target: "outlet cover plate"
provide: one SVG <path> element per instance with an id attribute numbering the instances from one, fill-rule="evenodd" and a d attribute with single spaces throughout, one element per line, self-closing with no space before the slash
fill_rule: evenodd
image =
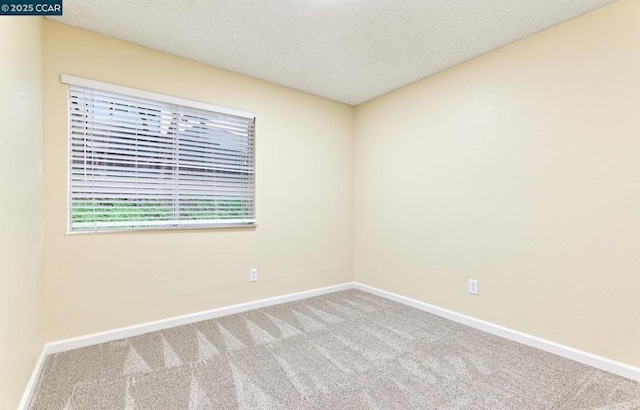
<path id="1" fill-rule="evenodd" d="M 478 284 L 478 280 L 473 279 L 469 279 L 469 293 L 473 295 L 478 295 L 479 293 Z"/>

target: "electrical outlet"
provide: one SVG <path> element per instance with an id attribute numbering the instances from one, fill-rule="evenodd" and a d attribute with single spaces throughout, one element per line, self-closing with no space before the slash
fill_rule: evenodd
<path id="1" fill-rule="evenodd" d="M 478 281 L 473 279 L 469 279 L 469 293 L 474 295 L 478 295 L 479 293 L 478 285 Z"/>
<path id="2" fill-rule="evenodd" d="M 257 280 L 257 276 L 258 272 L 257 268 L 252 268 L 254 269 L 250 269 L 250 274 L 249 281 L 252 282 L 256 282 Z"/>

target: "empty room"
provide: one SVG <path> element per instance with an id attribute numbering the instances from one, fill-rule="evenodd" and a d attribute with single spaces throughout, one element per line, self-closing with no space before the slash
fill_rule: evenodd
<path id="1" fill-rule="evenodd" d="M 74 0 L 24 1 L 0 0 L 0 181 L 0 410 L 164 409 L 640 409 L 640 0 L 311 1 L 307 0 Z"/>

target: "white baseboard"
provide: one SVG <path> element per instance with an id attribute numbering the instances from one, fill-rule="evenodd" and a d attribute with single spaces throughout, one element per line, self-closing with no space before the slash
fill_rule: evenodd
<path id="1" fill-rule="evenodd" d="M 449 310 L 432 305 L 356 282 L 354 288 L 442 317 L 486 332 L 504 338 L 540 349 L 547 352 L 630 379 L 640 381 L 640 368 L 632 366 L 544 339 L 494 324 Z"/>
<path id="2" fill-rule="evenodd" d="M 52 354 L 134 336 L 165 329 L 234 314 L 265 307 L 299 300 L 353 288 L 353 282 L 285 295 L 204 311 L 126 327 L 48 343 L 45 347 L 47 354 Z"/>
<path id="3" fill-rule="evenodd" d="M 166 319 L 49 343 L 45 345 L 35 367 L 18 409 L 26 409 L 37 384 L 37 380 L 47 355 L 143 334 L 173 327 L 261 308 L 355 288 L 465 325 L 517 342 L 527 345 L 630 379 L 640 381 L 640 368 L 632 366 L 573 348 L 465 315 L 356 282 L 352 282 L 333 286 L 254 301 Z"/>
<path id="4" fill-rule="evenodd" d="M 210 310 L 131 326 L 48 343 L 45 344 L 28 383 L 18 408 L 20 410 L 26 410 L 30 402 L 47 355 L 66 351 L 147 333 L 196 322 L 244 312 L 251 310 L 304 299 L 354 288 L 354 282 L 342 284 L 274 297 Z"/>
<path id="5" fill-rule="evenodd" d="M 46 343 L 40 354 L 30 378 L 18 407 L 19 410 L 26 410 L 31 400 L 31 398 L 35 390 L 40 373 L 44 364 L 47 353 L 47 346 Z"/>

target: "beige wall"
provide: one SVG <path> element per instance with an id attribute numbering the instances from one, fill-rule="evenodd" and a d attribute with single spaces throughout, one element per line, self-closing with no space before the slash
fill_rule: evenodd
<path id="1" fill-rule="evenodd" d="M 42 105 L 42 17 L 7 17 L 0 18 L 0 142 L 0 185 L 2 189 L 2 198 L 0 202 L 0 409 L 11 409 L 17 407 L 44 344 L 44 335 L 42 331 L 43 301 L 43 261 L 44 255 L 43 206 L 43 128 Z"/>
<path id="2" fill-rule="evenodd" d="M 46 309 L 47 339 L 51 341 L 258 299 L 353 281 L 353 193 L 352 160 L 353 108 L 349 106 L 53 22 L 45 21 L 45 79 L 46 233 Z M 61 73 L 207 102 L 257 113 L 256 130 L 257 229 L 152 231 L 132 233 L 82 234 L 66 235 L 67 133 L 66 86 L 60 83 Z M 252 284 L 248 283 L 249 268 L 259 268 L 259 281 Z"/>
<path id="3" fill-rule="evenodd" d="M 356 108 L 355 179 L 355 252 L 356 280 L 380 288 L 640 367 L 640 93 L 640 1 L 623 0 L 438 74 Z M 467 279 L 479 279 L 480 296 L 467 294 Z"/>

